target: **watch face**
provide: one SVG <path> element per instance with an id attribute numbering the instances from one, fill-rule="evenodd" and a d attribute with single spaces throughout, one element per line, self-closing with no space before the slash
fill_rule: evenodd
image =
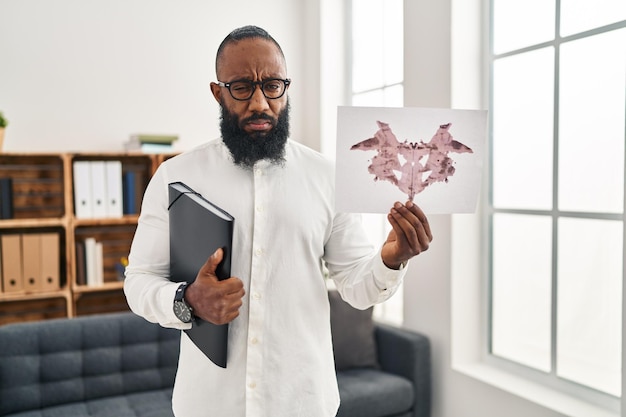
<path id="1" fill-rule="evenodd" d="M 188 307 L 184 302 L 179 301 L 175 301 L 173 309 L 174 309 L 174 313 L 181 321 L 186 323 L 190 322 L 192 318 L 190 309 Z"/>

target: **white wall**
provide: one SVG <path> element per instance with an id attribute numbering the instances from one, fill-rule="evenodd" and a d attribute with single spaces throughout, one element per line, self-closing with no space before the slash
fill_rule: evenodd
<path id="1" fill-rule="evenodd" d="M 289 0 L 273 0 L 271 6 L 251 0 L 221 2 L 202 0 L 0 0 L 0 109 L 9 121 L 4 151 L 121 151 L 125 140 L 133 133 L 170 133 L 179 135 L 178 149 L 186 149 L 218 136 L 219 109 L 210 92 L 209 82 L 215 80 L 214 59 L 218 44 L 233 28 L 247 24 L 255 24 L 268 30 L 282 46 L 288 62 L 288 74 L 294 81 L 289 93 L 292 101 L 292 137 L 313 147 L 318 147 L 318 114 L 307 112 L 303 97 L 313 103 L 319 102 L 319 88 L 305 84 L 320 56 L 314 45 L 319 32 L 315 16 L 315 2 L 300 3 Z"/>

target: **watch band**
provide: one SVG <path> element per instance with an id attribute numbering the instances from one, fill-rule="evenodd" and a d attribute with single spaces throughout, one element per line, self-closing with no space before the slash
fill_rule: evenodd
<path id="1" fill-rule="evenodd" d="M 185 301 L 184 298 L 185 292 L 188 285 L 188 283 L 186 282 L 184 282 L 180 284 L 176 291 L 174 301 Z"/>

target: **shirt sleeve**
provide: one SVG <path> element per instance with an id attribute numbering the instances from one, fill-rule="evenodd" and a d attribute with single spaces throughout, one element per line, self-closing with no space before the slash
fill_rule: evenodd
<path id="1" fill-rule="evenodd" d="M 330 278 L 335 282 L 337 289 L 343 299 L 356 308 L 365 309 L 389 299 L 397 290 L 406 274 L 406 265 L 398 270 L 390 269 L 383 263 L 381 253 L 382 246 L 377 251 L 371 244 L 362 226 L 360 215 L 345 213 L 340 213 L 335 216 L 331 234 L 325 246 L 324 260 L 328 269 Z"/>
<path id="2" fill-rule="evenodd" d="M 158 323 L 162 326 L 183 329 L 191 328 L 191 324 L 181 322 L 173 313 L 173 302 L 179 283 L 169 281 L 169 240 L 168 193 L 167 184 L 164 178 L 163 170 L 160 166 L 152 178 L 143 197 L 142 208 L 129 256 L 129 263 L 125 271 L 124 291 L 131 310 L 151 322 Z"/>

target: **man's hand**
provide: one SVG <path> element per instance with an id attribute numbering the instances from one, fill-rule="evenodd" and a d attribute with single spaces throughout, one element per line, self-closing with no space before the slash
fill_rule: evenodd
<path id="1" fill-rule="evenodd" d="M 428 221 L 422 210 L 412 202 L 408 201 L 405 205 L 396 202 L 388 215 L 388 220 L 393 227 L 382 249 L 382 259 L 386 266 L 392 269 L 399 269 L 400 265 L 415 256 L 428 249 L 429 245 L 433 238 Z"/>
<path id="2" fill-rule="evenodd" d="M 235 319 L 239 314 L 239 309 L 243 303 L 242 299 L 245 294 L 243 283 L 239 278 L 232 277 L 221 281 L 220 282 L 215 274 L 216 269 L 223 257 L 223 249 L 218 249 L 214 254 L 210 256 L 206 262 L 200 269 L 195 280 L 187 289 L 185 295 L 186 302 L 192 307 L 194 315 L 204 320 L 218 325 L 228 323 Z"/>

